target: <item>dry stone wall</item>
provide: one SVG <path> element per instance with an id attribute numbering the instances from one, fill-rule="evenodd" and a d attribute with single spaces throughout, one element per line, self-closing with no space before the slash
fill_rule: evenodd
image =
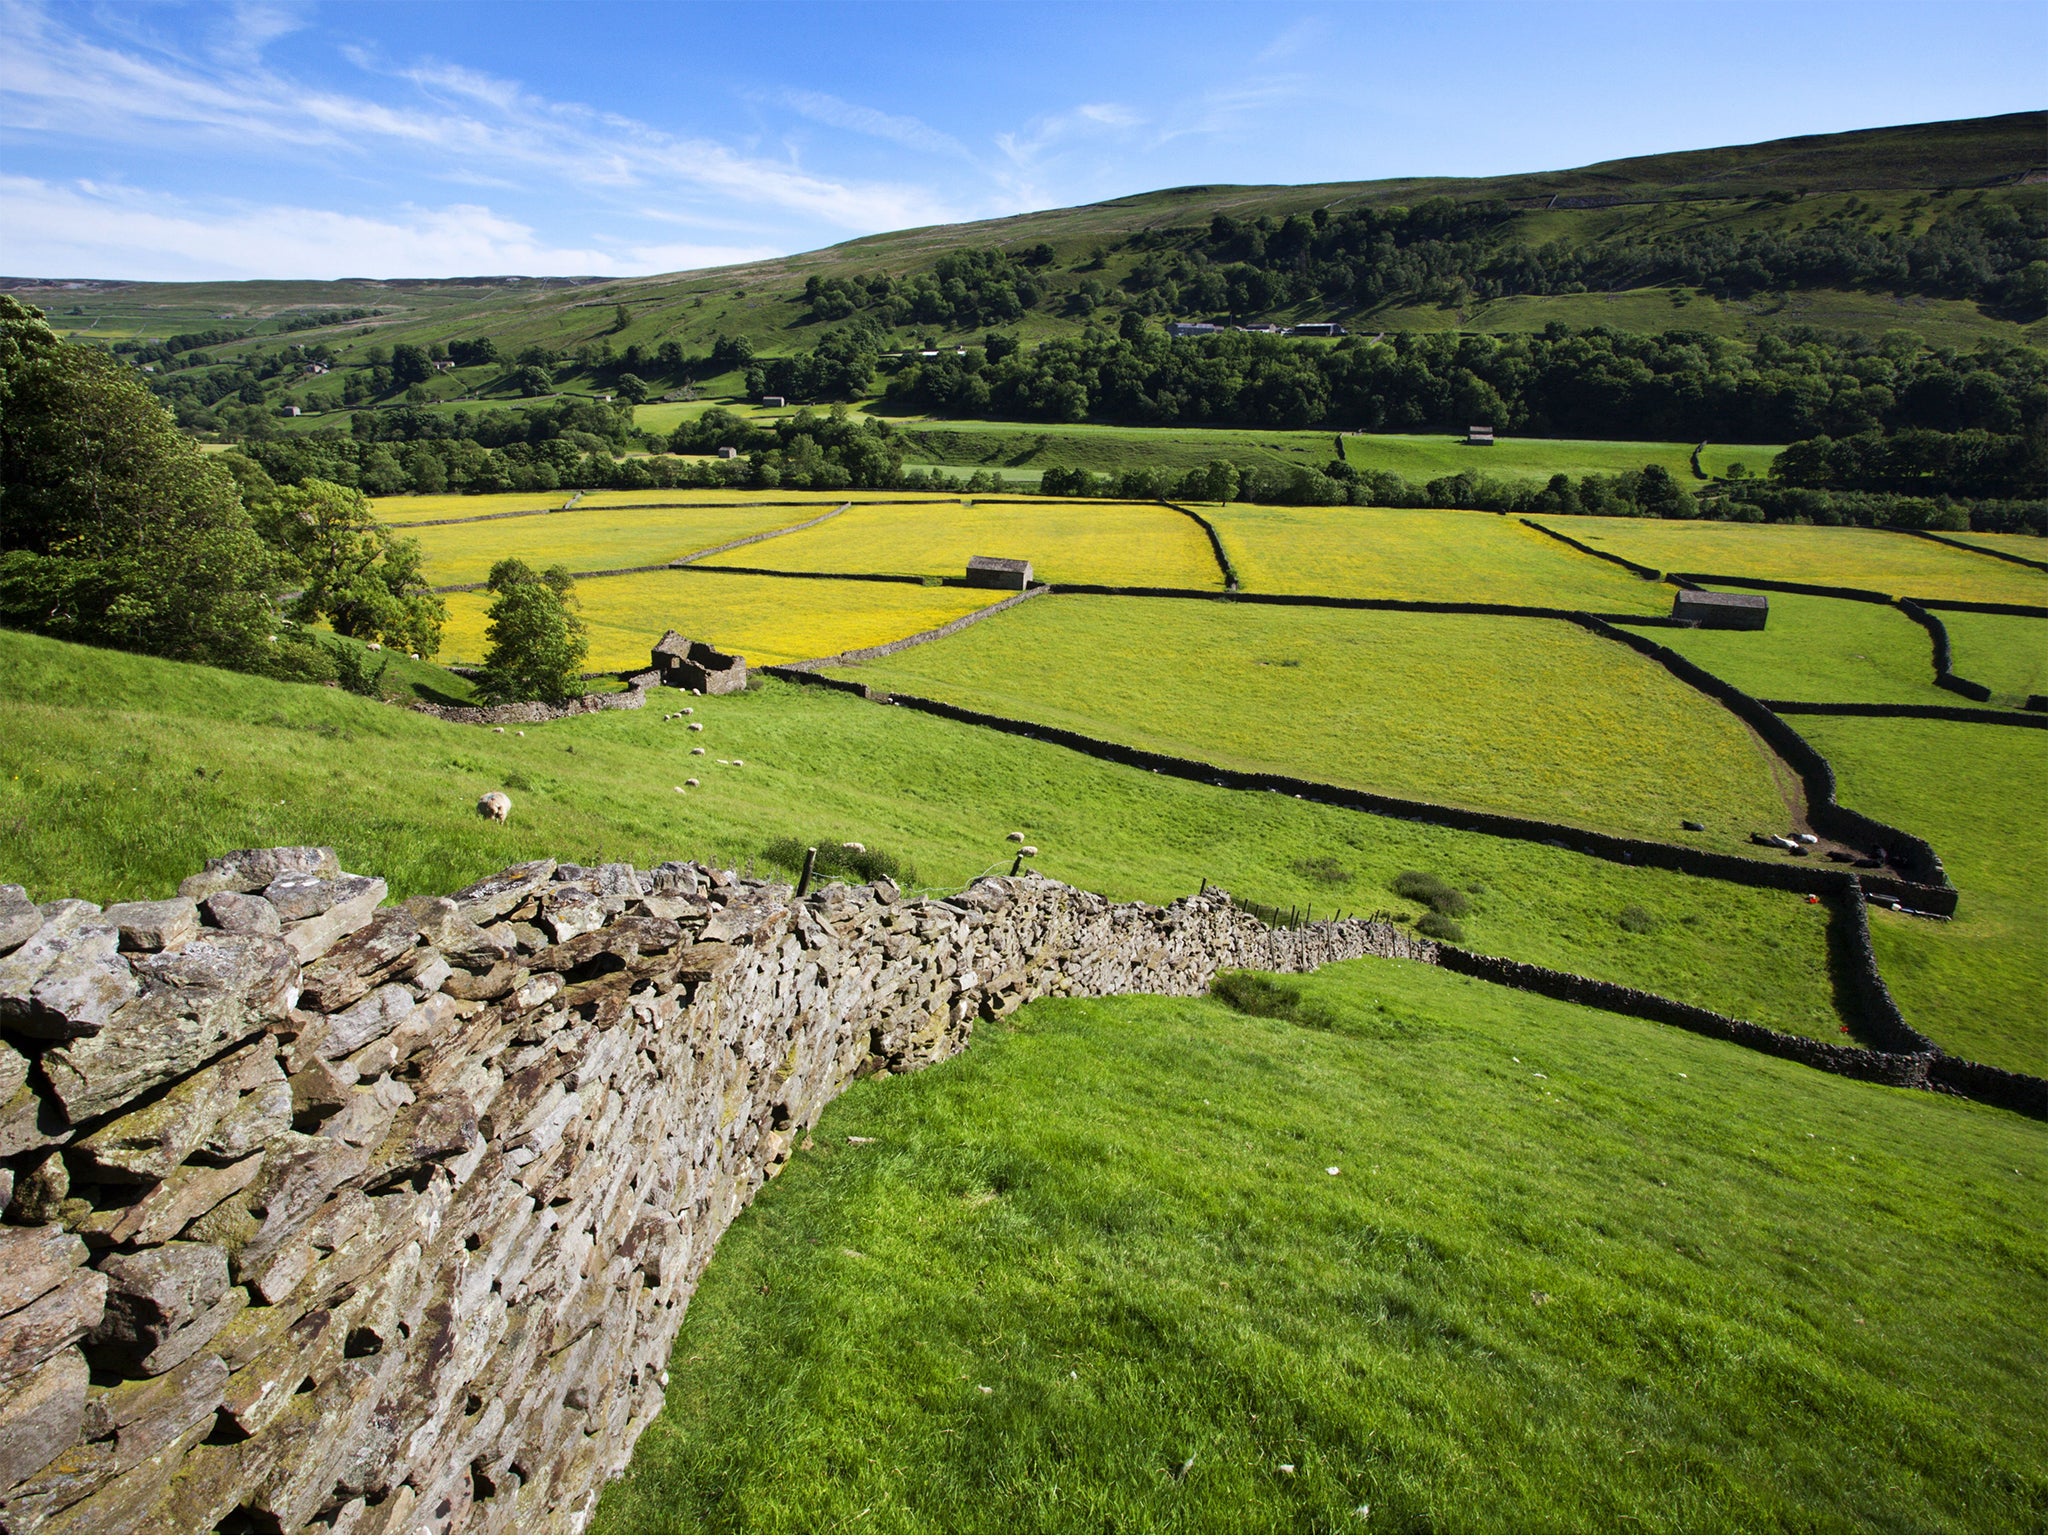
<path id="1" fill-rule="evenodd" d="M 1360 919 L 1272 931 L 1214 892 L 1159 908 L 1119 904 L 1034 876 L 984 879 L 951 900 L 906 901 L 887 883 L 811 895 L 693 865 L 518 865 L 451 895 L 387 903 L 383 880 L 341 872 L 331 848 L 280 848 L 226 854 L 163 902 L 31 904 L 20 887 L 0 887 L 0 1527 L 15 1530 L 578 1530 L 661 1404 L 665 1362 L 687 1303 L 721 1233 L 851 1080 L 921 1067 L 960 1051 L 976 1026 L 1039 996 L 1203 992 L 1219 965 L 1294 971 L 1367 954 L 1432 959 L 1430 944 Z"/>

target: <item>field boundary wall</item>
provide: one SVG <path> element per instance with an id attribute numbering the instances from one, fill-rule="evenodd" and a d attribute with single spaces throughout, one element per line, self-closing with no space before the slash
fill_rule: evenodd
<path id="1" fill-rule="evenodd" d="M 1919 529 L 1899 529 L 1904 533 L 1949 547 L 2042 571 L 2048 573 L 2048 562 L 2039 561 L 2005 551 L 1978 545 L 1945 536 L 1929 530 Z"/>
<path id="2" fill-rule="evenodd" d="M 1207 536 L 1215 560 L 1224 579 L 1225 591 L 1232 592 L 1239 590 L 1242 585 L 1239 574 L 1228 556 L 1219 532 L 1208 518 L 1189 507 L 1169 501 L 1162 501 L 1158 504 L 1193 520 Z"/>
<path id="3" fill-rule="evenodd" d="M 684 567 L 719 553 L 795 533 L 814 527 L 839 516 L 849 510 L 854 503 L 846 502 L 817 517 L 796 524 L 743 537 L 726 543 L 691 552 L 668 563 L 675 567 Z"/>
<path id="4" fill-rule="evenodd" d="M 520 701 L 491 706 L 445 706 L 416 701 L 405 706 L 410 710 L 453 723 L 487 726 L 534 724 L 606 711 L 640 709 L 646 704 L 645 685 L 635 685 L 620 693 L 585 693 L 558 705 L 535 701 Z M 614 673 L 586 674 L 586 678 L 618 676 Z"/>
<path id="5" fill-rule="evenodd" d="M 12 1083 L 0 1169 L 0 1521 L 9 1530 L 578 1531 L 662 1404 L 668 1356 L 688 1302 L 721 1234 L 846 1086 L 867 1074 L 916 1070 L 963 1050 L 975 1028 L 1039 996 L 1200 995 L 1222 966 L 1295 973 L 1362 956 L 1431 960 L 1433 945 L 1362 918 L 1276 931 L 1213 891 L 1162 907 L 1117 903 L 1034 876 L 983 879 L 948 900 L 904 901 L 893 886 L 829 886 L 812 896 L 695 865 L 518 865 L 455 893 L 383 906 L 384 881 L 341 873 L 331 848 L 228 853 L 160 903 L 30 905 L 20 887 L 0 887 L 0 1058 Z"/>
<path id="6" fill-rule="evenodd" d="M 1966 612 L 2044 619 L 2048 619 L 2048 606 L 1955 599 L 1922 597 L 1910 599 L 1922 607 L 1931 610 Z"/>
<path id="7" fill-rule="evenodd" d="M 851 664 L 883 658 L 914 647 L 947 637 L 1032 598 L 1045 595 L 1046 587 L 1033 587 L 942 625 L 901 639 L 873 646 L 846 651 L 833 656 L 797 662 L 785 667 L 766 667 L 759 669 L 779 677 L 805 673 L 812 669 L 830 665 Z"/>
<path id="8" fill-rule="evenodd" d="M 1612 553 L 1598 549 L 1525 516 L 1517 518 L 1522 524 L 1589 556 L 1623 567 L 1639 577 L 1650 580 L 1663 580 L 1662 572 Z M 1695 467 L 1697 467 L 1697 450 L 1695 450 Z"/>
<path id="9" fill-rule="evenodd" d="M 1939 720 L 1955 722 L 2048 729 L 2048 718 L 2038 718 L 2021 711 L 1994 709 L 1975 709 L 1964 706 L 1799 701 L 1766 699 L 1758 701 L 1773 713 L 1860 717 Z"/>

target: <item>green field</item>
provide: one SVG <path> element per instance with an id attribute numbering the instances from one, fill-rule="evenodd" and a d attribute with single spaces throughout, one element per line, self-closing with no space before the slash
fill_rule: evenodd
<path id="1" fill-rule="evenodd" d="M 409 495 L 369 498 L 372 511 L 378 520 L 395 526 L 452 518 L 475 518 L 511 512 L 535 512 L 560 510 L 575 493 L 565 491 L 474 494 Z"/>
<path id="2" fill-rule="evenodd" d="M 1751 829 L 1777 830 L 1789 817 L 1763 752 L 1734 717 L 1635 653 L 1557 620 L 1275 608 L 1181 600 L 1052 596 L 1035 600 L 956 636 L 841 672 L 866 683 L 1237 768 L 1275 771 L 1399 795 L 1731 850 L 1744 848 Z M 1704 835 L 1679 831 L 1688 817 L 1707 823 Z"/>
<path id="3" fill-rule="evenodd" d="M 1873 936 L 1881 969 L 1909 1020 L 1949 1051 L 2008 1068 L 2048 1076 L 2048 842 L 2048 731 L 1937 721 L 1800 717 L 1795 726 L 1834 764 L 1842 803 L 1917 833 L 1933 843 L 1961 897 L 1956 916 L 1949 924 L 1873 912 Z"/>
<path id="4" fill-rule="evenodd" d="M 1153 428 L 1079 424 L 1032 428 L 1012 423 L 900 421 L 898 431 L 914 461 L 955 469 L 995 469 L 1034 476 L 1047 468 L 1080 468 L 1107 473 L 1140 467 L 1182 472 L 1221 458 L 1243 465 L 1324 467 L 1337 456 L 1337 436 L 1327 431 L 1271 431 L 1191 427 Z M 1461 437 L 1431 434 L 1358 433 L 1342 436 L 1344 459 L 1357 468 L 1394 472 L 1417 484 L 1467 471 L 1496 477 L 1545 479 L 1554 474 L 1612 474 L 1657 463 L 1688 484 L 1692 444 L 1504 437 L 1491 448 L 1468 447 Z M 1734 459 L 1761 475 L 1779 451 L 1774 446 L 1730 447 L 1715 445 L 1704 458 L 1710 472 L 1720 473 Z"/>
<path id="5" fill-rule="evenodd" d="M 1573 550 L 1514 519 L 1481 512 L 1332 508 L 1284 508 L 1236 504 L 1204 511 L 1217 528 L 1246 591 L 1498 603 L 1649 614 L 1669 611 L 1670 589 Z"/>
<path id="6" fill-rule="evenodd" d="M 581 506 L 559 515 L 416 528 L 409 533 L 422 547 L 426 577 L 434 585 L 481 582 L 498 559 L 516 557 L 539 569 L 562 563 L 574 570 L 602 570 L 662 563 L 743 537 L 801 522 L 813 514 L 801 508 L 712 504 L 644 510 L 589 508 Z"/>
<path id="7" fill-rule="evenodd" d="M 1755 697 L 1818 702 L 1867 702 L 1954 705 L 1965 701 L 1934 686 L 1931 636 L 1895 606 L 1772 592 L 1767 626 L 1762 632 L 1671 629 L 1644 633 Z"/>
<path id="8" fill-rule="evenodd" d="M 2038 1529 L 2048 1520 L 2047 1238 L 2040 1219 L 2048 1130 L 1979 1106 L 1837 1080 L 1728 1046 L 1394 962 L 1361 961 L 1304 982 L 1328 1028 L 1244 1018 L 1207 999 L 1036 1002 L 941 1067 L 855 1085 L 723 1241 L 677 1338 L 665 1408 L 596 1514 L 599 1531 Z"/>
<path id="9" fill-rule="evenodd" d="M 2026 534 L 1955 532 L 1945 533 L 1943 537 L 2036 561 L 2048 561 L 2048 537 Z"/>
<path id="10" fill-rule="evenodd" d="M 648 666 L 650 649 L 669 628 L 738 653 L 756 665 L 789 663 L 879 644 L 938 627 L 1003 597 L 992 591 L 861 582 L 805 581 L 700 572 L 686 568 L 579 581 L 572 594 L 591 643 L 586 664 L 591 671 Z M 449 593 L 441 659 L 451 663 L 479 663 L 486 653 L 489 592 Z"/>
<path id="11" fill-rule="evenodd" d="M 1964 678 L 1984 684 L 1994 690 L 1995 702 L 2016 706 L 2032 695 L 2048 694 L 2048 619 L 1944 610 L 1936 614 L 1951 638 L 1952 669 Z"/>
<path id="12" fill-rule="evenodd" d="M 1221 589 L 1224 581 L 1206 536 L 1192 518 L 1154 503 L 1036 500 L 1022 504 L 865 503 L 811 530 L 707 559 L 706 566 L 746 565 L 805 572 L 831 571 L 960 577 L 972 556 L 987 555 L 1032 560 L 1035 581 Z"/>
<path id="13" fill-rule="evenodd" d="M 913 862 L 925 887 L 949 892 L 1011 860 L 1013 828 L 1032 838 L 1044 873 L 1119 899 L 1170 900 L 1208 880 L 1256 902 L 1419 915 L 1388 886 L 1402 870 L 1432 870 L 1472 892 L 1467 941 L 1475 948 L 1619 981 L 1796 1032 L 1840 1040 L 1828 982 L 1822 910 L 1789 895 L 1598 861 L 1554 848 L 1337 811 L 1275 795 L 1230 792 L 1113 766 L 1057 748 L 773 681 L 739 696 L 690 700 L 704 733 L 662 719 L 659 704 L 499 734 L 403 712 L 338 692 L 93 650 L 0 631 L 0 823 L 13 829 L 0 858 L 0 879 L 25 883 L 39 900 L 80 892 L 101 901 L 160 896 L 225 847 L 332 843 L 347 868 L 384 875 L 395 896 L 451 890 L 514 860 L 546 856 L 592 864 L 623 858 L 645 867 L 676 856 L 744 866 L 774 837 L 857 839 Z M 478 820 L 475 798 L 495 788 L 513 796 L 512 822 L 500 828 Z M 1633 906 L 1655 917 L 1650 932 L 1625 929 L 1616 919 Z"/>
<path id="14" fill-rule="evenodd" d="M 2048 574 L 1890 531 L 1867 528 L 1544 516 L 1537 520 L 1603 551 L 1661 570 L 1795 581 L 1879 591 L 1893 597 L 1909 596 L 2048 605 Z"/>

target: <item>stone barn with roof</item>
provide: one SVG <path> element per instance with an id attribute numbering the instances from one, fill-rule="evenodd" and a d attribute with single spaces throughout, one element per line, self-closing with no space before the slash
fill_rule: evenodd
<path id="1" fill-rule="evenodd" d="M 1017 591 L 1022 591 L 1030 586 L 1032 577 L 1031 561 L 998 557 L 976 556 L 968 560 L 965 579 L 967 586 Z"/>
<path id="2" fill-rule="evenodd" d="M 1675 596 L 1672 617 L 1704 628 L 1754 630 L 1762 630 L 1767 626 L 1768 598 L 1761 593 L 1727 593 L 1707 591 L 1681 590 Z"/>

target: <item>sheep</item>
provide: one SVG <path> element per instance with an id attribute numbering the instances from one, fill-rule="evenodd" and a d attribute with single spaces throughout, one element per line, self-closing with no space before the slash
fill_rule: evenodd
<path id="1" fill-rule="evenodd" d="M 693 721 L 689 724 L 688 729 L 694 732 L 700 732 L 704 729 L 702 723 Z"/>
<path id="2" fill-rule="evenodd" d="M 481 797 L 477 803 L 477 810 L 479 815 L 498 823 L 504 823 L 508 821 L 511 808 L 511 802 L 508 796 L 501 792 L 493 791 Z"/>
<path id="3" fill-rule="evenodd" d="M 706 749 L 702 747 L 696 747 L 691 749 L 691 755 L 699 756 L 706 755 Z"/>
<path id="4" fill-rule="evenodd" d="M 866 849 L 863 843 L 856 841 L 846 841 L 841 844 L 842 850 L 854 853 L 864 853 Z"/>
<path id="5" fill-rule="evenodd" d="M 687 778 L 685 782 L 688 787 L 699 787 L 700 783 L 699 779 L 694 777 Z"/>
<path id="6" fill-rule="evenodd" d="M 1007 834 L 1007 840 L 1016 843 L 1022 843 L 1025 837 L 1024 833 L 1017 831 Z"/>

